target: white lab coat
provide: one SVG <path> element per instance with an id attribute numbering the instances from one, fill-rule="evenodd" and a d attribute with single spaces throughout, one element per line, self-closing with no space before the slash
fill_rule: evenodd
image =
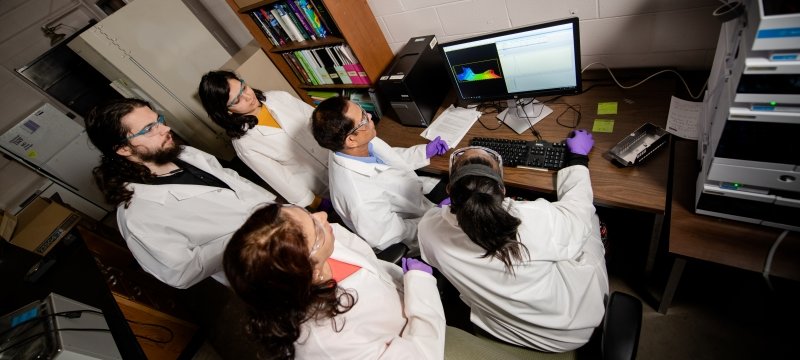
<path id="1" fill-rule="evenodd" d="M 425 151 L 425 145 L 418 145 L 408 148 L 393 148 L 377 137 L 372 140 L 374 154 L 380 158 L 385 164 L 366 163 L 331 153 L 329 163 L 329 179 L 331 198 L 334 208 L 348 227 L 362 237 L 374 248 L 382 250 L 395 243 L 403 242 L 413 250 L 417 249 L 416 231 L 419 220 L 434 204 L 424 196 L 438 183 L 438 179 L 419 176 L 413 171 L 429 164 Z"/>
<path id="2" fill-rule="evenodd" d="M 177 288 L 187 288 L 210 276 L 227 285 L 222 266 L 222 253 L 231 236 L 244 222 L 256 208 L 265 203 L 273 203 L 276 197 L 261 187 L 239 176 L 235 171 L 223 168 L 213 156 L 191 147 L 186 146 L 179 158 L 216 177 L 227 184 L 233 191 L 210 186 L 192 185 L 151 185 L 130 183 L 126 186 L 134 192 L 128 208 L 121 204 L 117 209 L 117 220 L 120 231 L 132 253 L 143 269 L 165 283 Z"/>
<path id="3" fill-rule="evenodd" d="M 335 316 L 335 323 L 341 331 L 336 332 L 329 319 L 319 321 L 310 320 L 303 324 L 300 336 L 295 345 L 297 359 L 442 359 L 444 355 L 445 330 L 446 326 L 444 313 L 434 277 L 422 271 L 412 270 L 404 275 L 398 266 L 378 259 L 364 241 L 338 224 L 331 224 L 334 230 L 335 246 L 331 258 L 362 267 L 337 285 L 356 296 L 357 302 L 348 312 Z"/>
<path id="4" fill-rule="evenodd" d="M 527 247 L 531 259 L 515 266 L 516 277 L 507 273 L 502 262 L 492 257 L 482 258 L 485 251 L 471 241 L 461 229 L 449 206 L 431 209 L 419 223 L 419 241 L 423 259 L 441 271 L 459 291 L 462 299 L 471 308 L 471 321 L 485 331 L 506 342 L 543 351 L 560 352 L 576 349 L 587 342 L 596 326 L 601 323 L 605 309 L 605 299 L 608 294 L 608 277 L 605 266 L 604 249 L 600 239 L 599 224 L 592 202 L 593 198 L 588 168 L 578 165 L 560 170 L 557 175 L 557 189 L 558 201 L 552 203 L 542 199 L 534 201 L 518 201 L 506 199 L 504 203 L 522 223 L 518 229 L 519 240 Z"/>
<path id="5" fill-rule="evenodd" d="M 310 120 L 313 109 L 310 105 L 283 91 L 270 91 L 265 93 L 266 99 L 264 103 L 281 128 L 262 126 L 256 126 L 239 138 L 233 139 L 232 143 L 238 157 L 288 202 L 306 207 L 313 202 L 315 195 L 327 196 L 328 188 L 328 162 L 329 150 L 320 147 L 313 137 Z"/>

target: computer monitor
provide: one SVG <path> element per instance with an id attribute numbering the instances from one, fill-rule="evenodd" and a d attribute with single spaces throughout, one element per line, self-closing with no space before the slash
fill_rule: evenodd
<path id="1" fill-rule="evenodd" d="M 580 73 L 580 50 L 578 18 L 568 18 L 490 34 L 481 35 L 441 44 L 442 52 L 449 70 L 449 75 L 461 103 L 472 103 L 493 100 L 509 100 L 510 108 L 518 104 L 517 100 L 546 95 L 569 95 L 580 94 L 582 87 Z M 513 114 L 510 110 L 508 116 Z"/>

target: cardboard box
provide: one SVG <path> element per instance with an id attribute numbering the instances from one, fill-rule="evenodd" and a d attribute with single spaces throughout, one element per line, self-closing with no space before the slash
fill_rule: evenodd
<path id="1" fill-rule="evenodd" d="M 35 199 L 15 216 L 7 212 L 3 214 L 2 222 L 0 222 L 0 234 L 5 241 L 40 255 L 45 255 L 80 221 L 80 216 L 63 206 L 48 199 L 39 197 Z"/>

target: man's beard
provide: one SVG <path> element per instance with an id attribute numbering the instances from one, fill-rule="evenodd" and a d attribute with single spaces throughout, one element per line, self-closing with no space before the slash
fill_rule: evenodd
<path id="1" fill-rule="evenodd" d="M 159 165 L 164 165 L 172 162 L 177 159 L 182 152 L 183 148 L 171 141 L 171 146 L 165 146 L 153 152 L 146 152 L 148 151 L 139 152 L 135 146 L 133 149 L 133 154 L 137 156 L 142 162 L 150 162 Z"/>

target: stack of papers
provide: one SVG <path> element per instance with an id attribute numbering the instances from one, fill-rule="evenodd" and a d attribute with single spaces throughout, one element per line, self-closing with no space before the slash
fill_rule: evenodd
<path id="1" fill-rule="evenodd" d="M 424 130 L 420 135 L 427 139 L 432 140 L 439 136 L 451 147 L 457 146 L 466 134 L 471 128 L 476 120 L 481 116 L 481 112 L 472 109 L 457 107 L 451 106 L 444 111 L 433 121 L 431 125 Z"/>

